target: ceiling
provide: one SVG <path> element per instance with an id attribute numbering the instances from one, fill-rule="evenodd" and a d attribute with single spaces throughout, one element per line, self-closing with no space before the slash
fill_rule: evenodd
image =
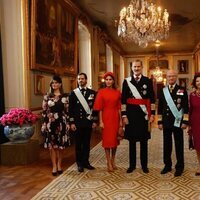
<path id="1" fill-rule="evenodd" d="M 200 0 L 156 0 L 158 1 L 151 0 L 159 6 L 168 10 L 170 16 L 171 26 L 169 37 L 168 39 L 161 41 L 161 46 L 159 47 L 159 51 L 165 53 L 170 53 L 191 52 L 195 49 L 196 45 L 200 42 Z M 135 54 L 146 54 L 155 52 L 155 46 L 153 43 L 149 44 L 147 48 L 143 48 L 139 47 L 133 43 L 127 43 L 125 44 L 121 42 L 117 35 L 117 29 L 115 21 L 119 19 L 119 13 L 122 7 L 129 5 L 130 0 L 73 0 L 80 8 L 90 16 L 94 23 L 94 24 L 98 25 L 106 31 L 116 43 L 123 51 L 126 55 Z"/>

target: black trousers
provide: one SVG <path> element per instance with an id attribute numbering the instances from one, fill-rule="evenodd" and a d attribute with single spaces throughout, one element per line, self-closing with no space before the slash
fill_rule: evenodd
<path id="1" fill-rule="evenodd" d="M 179 170 L 183 170 L 184 168 L 184 143 L 183 134 L 183 130 L 180 128 L 172 127 L 174 128 L 164 128 L 163 131 L 163 139 L 164 149 L 163 153 L 164 163 L 167 168 L 171 168 L 172 166 L 172 161 L 171 157 L 172 151 L 172 136 L 173 134 L 175 145 L 175 150 L 177 162 L 175 166 L 175 169 Z"/>
<path id="2" fill-rule="evenodd" d="M 143 140 L 145 141 L 140 141 L 140 160 L 142 168 L 147 168 L 148 156 L 148 140 Z M 136 167 L 136 141 L 131 141 L 130 139 L 129 144 L 129 167 L 134 168 Z"/>
<path id="3" fill-rule="evenodd" d="M 76 158 L 76 162 L 78 166 L 82 166 L 89 164 L 90 145 L 90 144 L 92 128 L 84 127 L 78 127 L 75 133 L 75 148 Z"/>

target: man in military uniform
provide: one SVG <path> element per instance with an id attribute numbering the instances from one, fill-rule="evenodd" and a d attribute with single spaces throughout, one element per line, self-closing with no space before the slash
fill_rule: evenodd
<path id="1" fill-rule="evenodd" d="M 179 176 L 183 173 L 184 167 L 184 152 L 183 129 L 187 128 L 188 120 L 188 97 L 187 93 L 185 89 L 176 84 L 177 78 L 177 72 L 174 70 L 169 70 L 167 73 L 167 82 L 168 82 L 167 86 L 163 88 L 160 93 L 158 108 L 158 128 L 163 131 L 163 139 L 164 149 L 163 153 L 164 161 L 165 166 L 161 172 L 161 174 L 166 174 L 172 170 L 172 162 L 171 158 L 172 148 L 172 135 L 173 133 L 175 144 L 175 150 L 176 154 L 177 162 L 175 166 L 176 172 L 175 170 L 174 177 Z"/>
<path id="2" fill-rule="evenodd" d="M 125 127 L 125 137 L 129 142 L 129 168 L 127 169 L 127 173 L 131 173 L 136 167 L 136 142 L 140 142 L 140 157 L 142 169 L 144 173 L 148 173 L 149 171 L 147 164 L 148 162 L 148 139 L 150 139 L 150 131 L 149 127 L 151 122 L 153 122 L 155 113 L 155 101 L 152 81 L 149 78 L 142 75 L 142 68 L 143 68 L 141 60 L 137 60 L 132 63 L 131 69 L 131 77 L 126 78 L 123 83 L 122 94 L 122 116 L 123 124 Z"/>
<path id="3" fill-rule="evenodd" d="M 90 147 L 90 143 L 92 128 L 96 128 L 96 124 L 97 118 L 95 120 L 95 116 L 93 116 L 92 112 L 92 108 L 94 103 L 96 92 L 86 87 L 87 81 L 87 75 L 84 73 L 80 73 L 77 78 L 78 83 L 78 87 L 71 92 L 69 96 L 69 114 L 70 120 L 71 130 L 75 132 L 75 144 L 76 160 L 79 172 L 83 172 L 85 167 L 86 168 L 90 170 L 96 169 L 94 167 L 90 165 L 89 160 Z"/>

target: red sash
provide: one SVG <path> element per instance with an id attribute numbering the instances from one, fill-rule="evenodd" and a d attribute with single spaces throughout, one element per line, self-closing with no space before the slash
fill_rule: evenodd
<path id="1" fill-rule="evenodd" d="M 150 119 L 151 113 L 151 107 L 150 100 L 148 99 L 140 99 L 128 98 L 127 100 L 127 104 L 138 105 L 145 105 L 147 109 L 148 114 L 148 118 Z"/>

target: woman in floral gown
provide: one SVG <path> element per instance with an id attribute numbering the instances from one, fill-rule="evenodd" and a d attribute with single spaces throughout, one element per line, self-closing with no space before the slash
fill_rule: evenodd
<path id="1" fill-rule="evenodd" d="M 69 146 L 69 135 L 68 130 L 69 132 L 68 117 L 68 98 L 67 94 L 64 94 L 63 91 L 62 85 L 62 81 L 60 77 L 56 75 L 54 75 L 50 83 L 50 92 L 45 95 L 44 96 L 42 106 L 43 110 L 42 115 L 43 119 L 42 128 L 41 127 L 42 134 L 45 138 L 44 145 L 44 147 L 49 149 L 50 151 L 50 155 L 53 169 L 52 170 L 52 175 L 55 176 L 58 174 L 62 174 L 62 158 L 63 150 L 68 144 Z"/>
<path id="2" fill-rule="evenodd" d="M 99 111 L 99 114 L 100 126 L 102 129 L 102 146 L 104 147 L 107 161 L 107 167 L 109 172 L 113 172 L 117 168 L 115 164 L 115 158 L 117 147 L 119 143 L 118 139 L 117 138 L 120 126 L 122 129 L 121 120 L 121 95 L 120 91 L 116 89 L 115 85 L 115 81 L 114 74 L 111 72 L 107 72 L 104 76 L 105 84 L 105 88 L 99 90 L 96 97 L 94 105 L 94 110 Z"/>
<path id="3" fill-rule="evenodd" d="M 192 134 L 193 139 L 194 143 L 194 147 L 196 151 L 197 155 L 198 163 L 198 168 L 195 174 L 196 176 L 200 176 L 200 128 L 199 124 L 200 114 L 200 73 L 199 73 L 194 76 L 194 78 L 193 83 L 192 83 L 195 90 L 194 91 L 190 93 L 190 101 L 189 99 L 190 107 L 190 113 L 189 117 L 190 127 L 189 133 Z"/>

